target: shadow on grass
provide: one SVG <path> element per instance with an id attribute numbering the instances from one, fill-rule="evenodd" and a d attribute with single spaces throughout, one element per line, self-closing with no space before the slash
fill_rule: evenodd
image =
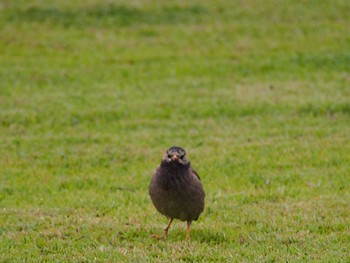
<path id="1" fill-rule="evenodd" d="M 32 7 L 24 10 L 18 9 L 9 10 L 7 17 L 7 21 L 24 22 L 44 22 L 52 24 L 59 25 L 66 27 L 111 26 L 128 26 L 136 24 L 144 24 L 148 25 L 153 24 L 173 24 L 197 22 L 207 13 L 207 9 L 199 5 L 185 6 L 167 6 L 162 8 L 151 10 L 142 9 L 121 5 L 110 4 L 106 5 L 91 6 L 87 8 L 73 9 L 65 9 L 46 7 Z"/>
<path id="2" fill-rule="evenodd" d="M 338 114 L 350 116 L 350 103 L 325 103 L 321 104 L 309 104 L 300 108 L 298 112 L 302 115 L 323 116 L 330 116 Z"/>
<path id="3" fill-rule="evenodd" d="M 219 232 L 215 232 L 209 229 L 196 229 L 193 227 L 190 235 L 189 242 L 193 242 L 206 243 L 214 245 L 222 244 L 230 242 L 234 242 L 227 237 L 225 233 Z M 179 228 L 175 229 L 170 229 L 167 237 L 163 239 L 154 241 L 161 242 L 181 242 L 185 240 L 186 234 L 186 228 L 184 225 L 183 229 Z M 147 238 L 153 240 L 152 235 L 159 235 L 163 234 L 163 229 L 158 228 L 156 229 L 150 229 L 149 231 L 141 230 L 143 231 L 128 230 L 126 235 L 130 237 L 139 238 Z"/>
<path id="4" fill-rule="evenodd" d="M 222 244 L 230 242 L 230 243 L 234 241 L 227 237 L 227 235 L 223 232 L 221 232 L 213 231 L 209 229 L 194 229 L 191 233 L 191 239 L 202 243 L 215 244 Z"/>

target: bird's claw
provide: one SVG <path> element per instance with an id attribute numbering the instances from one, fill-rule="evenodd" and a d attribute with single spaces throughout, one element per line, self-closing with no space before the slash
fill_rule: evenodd
<path id="1" fill-rule="evenodd" d="M 158 235 L 154 234 L 150 236 L 153 238 L 159 240 L 163 239 L 166 235 L 165 234 L 161 235 Z"/>

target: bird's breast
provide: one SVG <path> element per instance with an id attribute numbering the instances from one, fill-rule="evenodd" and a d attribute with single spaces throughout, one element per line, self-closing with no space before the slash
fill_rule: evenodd
<path id="1" fill-rule="evenodd" d="M 186 171 L 181 172 L 167 171 L 165 174 L 164 172 L 160 178 L 160 185 L 163 190 L 172 190 L 183 189 L 183 187 L 185 187 L 190 179 L 190 178 L 186 172 Z"/>

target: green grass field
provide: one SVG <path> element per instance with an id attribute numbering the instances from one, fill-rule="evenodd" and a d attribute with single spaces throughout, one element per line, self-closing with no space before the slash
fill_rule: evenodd
<path id="1" fill-rule="evenodd" d="M 164 261 L 213 262 L 350 262 L 350 1 L 342 0 L 206 1 L 107 1 L 1 0 L 0 8 L 0 262 L 159 262 Z M 206 208 L 198 221 L 193 224 L 190 243 L 184 244 L 186 223 L 175 221 L 166 240 L 156 241 L 149 236 L 161 233 L 168 220 L 157 213 L 148 196 L 148 184 L 166 149 L 179 144 L 186 149 L 193 166 L 201 176 L 206 193 Z"/>

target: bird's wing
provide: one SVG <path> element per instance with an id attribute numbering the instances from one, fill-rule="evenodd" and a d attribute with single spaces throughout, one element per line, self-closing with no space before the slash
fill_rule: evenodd
<path id="1" fill-rule="evenodd" d="M 191 169 L 193 174 L 201 181 L 201 179 L 197 172 L 192 168 Z"/>

